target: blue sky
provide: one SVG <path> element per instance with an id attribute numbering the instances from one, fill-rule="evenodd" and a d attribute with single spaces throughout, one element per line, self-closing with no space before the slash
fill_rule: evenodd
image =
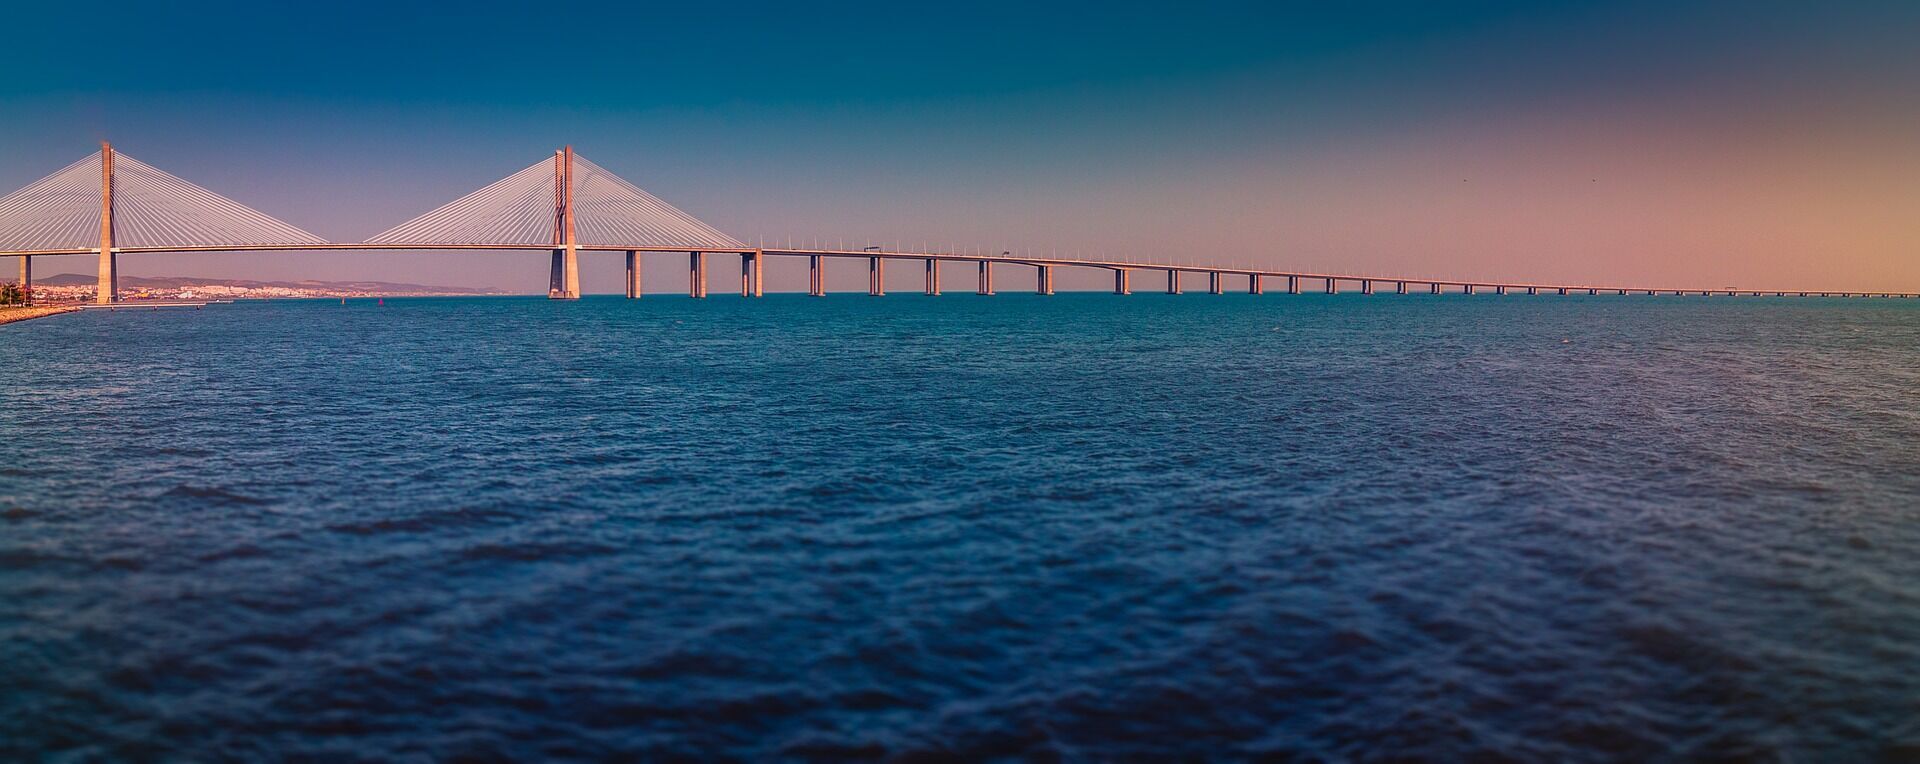
<path id="1" fill-rule="evenodd" d="M 11 8 L 13 35 L 0 56 L 0 188 L 21 186 L 112 139 L 121 150 L 331 238 L 360 239 L 530 163 L 563 143 L 739 237 L 818 237 L 1043 249 L 1296 265 L 1542 278 L 1659 277 L 1771 281 L 1842 277 L 1888 288 L 1920 286 L 1911 229 L 1901 230 L 1912 167 L 1920 3 L 1374 3 L 1341 4 L 788 4 L 204 3 Z M 374 255 L 162 256 L 127 264 L 130 272 L 389 278 L 540 289 L 544 266 L 523 256 Z M 589 267 L 588 289 L 607 292 L 618 284 L 600 263 Z"/>

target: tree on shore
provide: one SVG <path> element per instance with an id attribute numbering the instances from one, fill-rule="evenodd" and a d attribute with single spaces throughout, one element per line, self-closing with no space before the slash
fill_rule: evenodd
<path id="1" fill-rule="evenodd" d="M 18 283 L 8 282 L 0 285 L 0 304 L 9 305 L 25 305 L 27 298 L 26 293 Z"/>

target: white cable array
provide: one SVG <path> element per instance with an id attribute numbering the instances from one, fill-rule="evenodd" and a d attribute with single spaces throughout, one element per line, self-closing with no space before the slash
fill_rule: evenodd
<path id="1" fill-rule="evenodd" d="M 554 207 L 554 186 L 553 161 L 549 159 L 535 164 L 418 217 L 365 240 L 365 243 L 464 244 L 510 244 L 549 245 L 553 243 Z"/>
<path id="2" fill-rule="evenodd" d="M 134 247 L 326 244 L 325 239 L 122 154 L 114 155 L 114 237 L 116 246 Z"/>
<path id="3" fill-rule="evenodd" d="M 742 243 L 637 187 L 576 154 L 574 158 L 573 199 L 576 240 L 583 244 L 647 247 L 740 248 Z"/>
<path id="4" fill-rule="evenodd" d="M 319 244 L 326 240 L 127 156 L 116 153 L 114 179 L 114 244 L 121 247 L 167 247 Z M 94 248 L 100 243 L 101 191 L 100 152 L 94 154 L 0 199 L 0 251 Z"/>
<path id="5" fill-rule="evenodd" d="M 98 247 L 100 239 L 101 185 L 100 153 L 95 153 L 48 176 L 0 198 L 0 251 L 17 251 L 71 249 Z"/>
<path id="6" fill-rule="evenodd" d="M 426 214 L 367 239 L 366 243 L 551 245 L 553 241 L 554 209 L 553 161 L 544 160 Z M 573 199 L 576 241 L 586 245 L 624 247 L 740 248 L 745 245 L 576 154 L 574 158 Z"/>

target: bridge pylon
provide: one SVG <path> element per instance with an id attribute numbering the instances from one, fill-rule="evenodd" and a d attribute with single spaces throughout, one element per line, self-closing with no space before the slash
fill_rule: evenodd
<path id="1" fill-rule="evenodd" d="M 113 191 L 114 186 L 113 169 L 113 150 L 110 143 L 103 141 L 101 145 L 101 193 L 100 238 L 96 300 L 97 304 L 109 304 L 117 302 L 117 254 L 114 250 Z"/>
<path id="2" fill-rule="evenodd" d="M 580 282 L 578 266 L 578 251 L 573 203 L 573 148 L 569 145 L 555 152 L 554 163 L 555 196 L 554 205 L 554 244 L 548 298 L 553 299 L 580 299 Z"/>

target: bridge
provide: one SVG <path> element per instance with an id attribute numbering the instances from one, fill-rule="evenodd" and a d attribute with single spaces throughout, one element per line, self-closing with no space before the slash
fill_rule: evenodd
<path id="1" fill-rule="evenodd" d="M 19 259 L 19 283 L 30 290 L 34 257 L 89 255 L 98 257 L 97 303 L 118 302 L 118 257 L 123 254 L 246 251 L 421 250 L 508 250 L 550 253 L 549 298 L 576 299 L 581 295 L 578 261 L 581 252 L 623 253 L 626 260 L 625 295 L 641 296 L 641 254 L 670 253 L 687 256 L 688 295 L 708 296 L 708 255 L 737 255 L 740 260 L 740 294 L 754 298 L 764 294 L 764 267 L 768 257 L 807 258 L 810 295 L 824 295 L 826 266 L 833 260 L 865 261 L 869 295 L 884 295 L 887 263 L 905 261 L 922 268 L 922 292 L 941 295 L 943 266 L 958 262 L 975 273 L 975 294 L 994 295 L 996 265 L 1030 271 L 1037 294 L 1053 295 L 1055 270 L 1065 267 L 1111 271 L 1115 294 L 1132 294 L 1135 274 L 1161 277 L 1167 293 L 1181 293 L 1183 275 L 1205 275 L 1208 292 L 1221 295 L 1232 278 L 1252 294 L 1263 294 L 1269 281 L 1295 295 L 1308 288 L 1333 294 L 1356 284 L 1363 295 L 1388 286 L 1396 293 L 1646 294 L 1916 298 L 1915 292 L 1708 288 L 1669 285 L 1546 283 L 1298 271 L 1001 254 L 750 246 L 725 234 L 565 148 L 520 171 L 361 242 L 335 243 L 127 156 L 103 142 L 101 150 L 0 199 L 0 256 Z"/>

